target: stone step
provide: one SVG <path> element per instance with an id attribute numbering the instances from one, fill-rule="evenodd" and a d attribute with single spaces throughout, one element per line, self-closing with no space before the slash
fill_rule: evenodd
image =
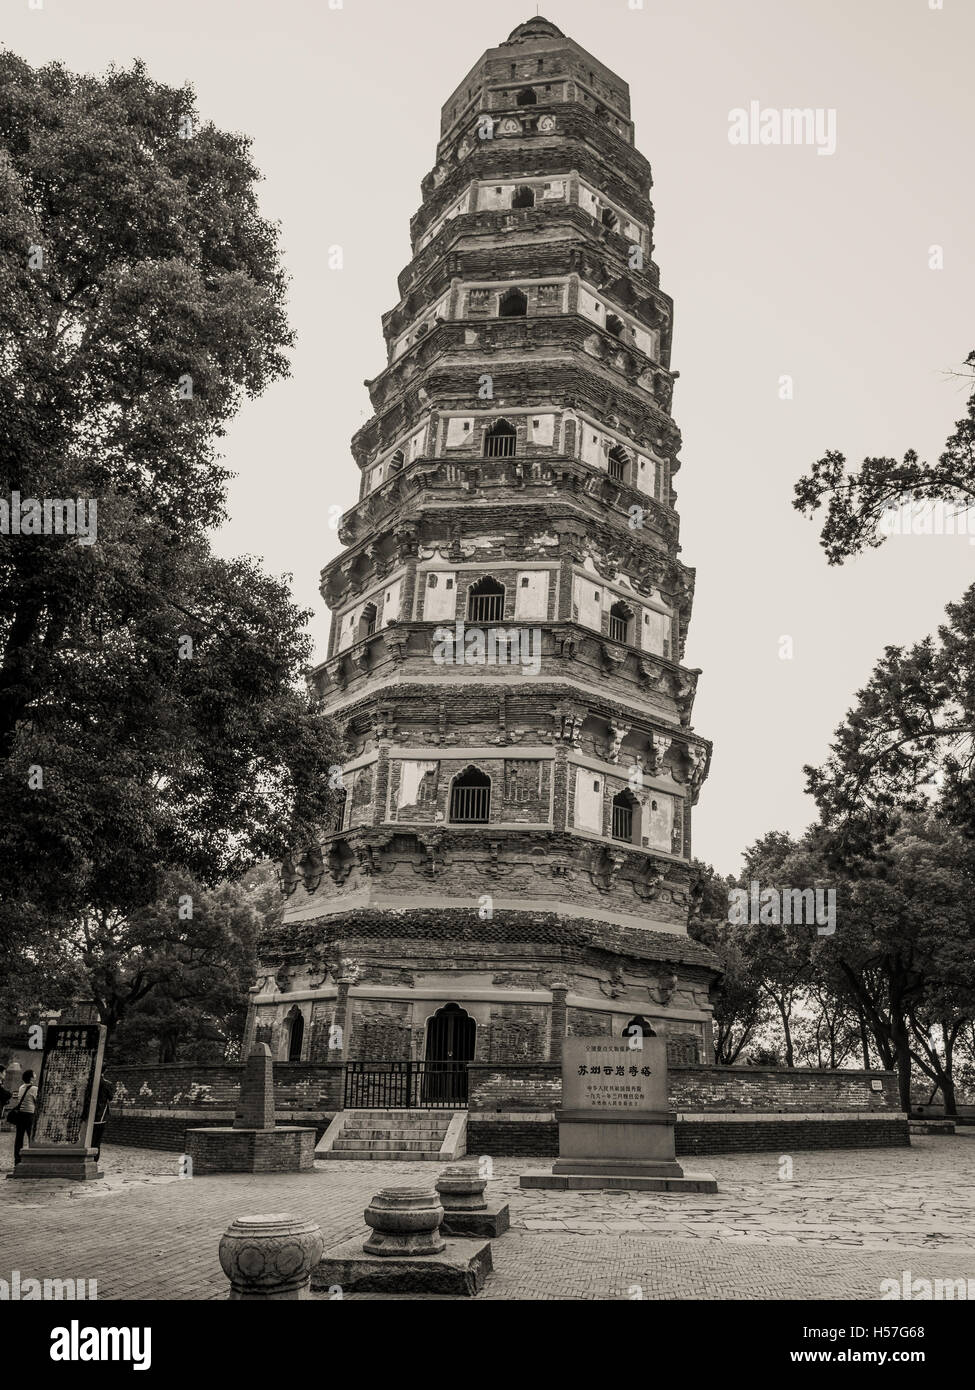
<path id="1" fill-rule="evenodd" d="M 400 1140 L 378 1139 L 362 1139 L 355 1136 L 347 1139 L 344 1135 L 337 1138 L 333 1147 L 344 1151 L 350 1149 L 376 1151 L 384 1153 L 398 1151 L 439 1153 L 442 1143 L 437 1139 L 414 1139 Z"/>
<path id="2" fill-rule="evenodd" d="M 447 1131 L 447 1126 L 440 1128 L 419 1128 L 395 1127 L 389 1128 L 369 1127 L 354 1125 L 345 1125 L 341 1131 L 344 1136 L 359 1135 L 364 1137 L 397 1139 L 416 1138 L 443 1138 Z"/>
<path id="3" fill-rule="evenodd" d="M 385 1152 L 377 1152 L 372 1150 L 346 1149 L 340 1150 L 334 1148 L 324 1154 L 318 1156 L 326 1159 L 352 1161 L 359 1160 L 384 1161 L 426 1161 L 439 1162 L 439 1150 L 432 1152 L 417 1152 L 397 1150 Z"/>

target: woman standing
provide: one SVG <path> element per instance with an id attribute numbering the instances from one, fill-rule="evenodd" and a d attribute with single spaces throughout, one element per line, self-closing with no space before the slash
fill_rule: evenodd
<path id="1" fill-rule="evenodd" d="M 34 1071 L 28 1068 L 23 1074 L 23 1082 L 18 1091 L 17 1101 L 8 1113 L 6 1118 L 15 1125 L 14 1158 L 15 1167 L 21 1160 L 21 1152 L 25 1137 L 30 1138 L 35 1118 L 38 1089 L 34 1082 Z"/>

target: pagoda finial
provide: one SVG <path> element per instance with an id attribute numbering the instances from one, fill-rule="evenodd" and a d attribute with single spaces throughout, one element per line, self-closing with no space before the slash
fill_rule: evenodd
<path id="1" fill-rule="evenodd" d="M 566 37 L 556 25 L 539 14 L 537 5 L 535 16 L 516 27 L 504 43 L 508 44 L 529 40 L 549 37 L 556 38 Z"/>

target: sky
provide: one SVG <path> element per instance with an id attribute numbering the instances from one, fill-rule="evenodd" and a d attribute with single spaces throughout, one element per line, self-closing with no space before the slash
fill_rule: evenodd
<path id="1" fill-rule="evenodd" d="M 698 574 L 685 662 L 701 669 L 693 727 L 715 743 L 711 771 L 694 814 L 694 852 L 725 873 L 738 870 L 740 851 L 770 829 L 800 832 L 816 817 L 801 767 L 823 761 L 834 730 L 887 644 L 911 644 L 932 631 L 973 578 L 975 551 L 965 536 L 902 536 L 844 567 L 827 567 L 815 526 L 791 509 L 793 484 L 822 453 L 936 457 L 968 396 L 957 370 L 975 344 L 971 55 L 975 50 L 975 4 L 965 0 L 713 0 L 545 0 L 541 13 L 629 83 L 637 146 L 652 164 L 660 284 L 675 300 L 674 413 L 684 439 L 677 484 L 683 558 Z M 410 258 L 408 227 L 435 156 L 440 107 L 479 56 L 534 13 L 534 4 L 444 0 L 278 0 L 41 0 L 0 0 L 0 41 L 27 60 L 95 72 L 142 57 L 158 81 L 193 84 L 203 117 L 252 137 L 264 215 L 280 224 L 296 342 L 291 375 L 242 408 L 225 439 L 230 517 L 214 542 L 219 553 L 257 555 L 271 573 L 290 573 L 296 601 L 315 612 L 311 626 L 320 659 L 329 629 L 318 572 L 341 549 L 328 515 L 355 502 L 359 483 L 348 440 L 371 414 L 365 385 L 386 363 L 379 317 L 397 301 L 396 276 Z M 764 108 L 807 107 L 835 112 L 836 148 L 731 144 L 729 115 L 756 100 Z M 343 269 L 328 269 L 332 245 L 343 247 Z M 942 269 L 932 269 L 932 247 L 941 247 Z"/>

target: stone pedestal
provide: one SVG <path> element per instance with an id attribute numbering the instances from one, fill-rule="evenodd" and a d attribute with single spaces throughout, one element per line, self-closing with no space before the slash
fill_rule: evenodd
<path id="1" fill-rule="evenodd" d="M 367 1254 L 385 1257 L 436 1254 L 444 1250 L 446 1242 L 440 1234 L 440 1226 L 444 1213 L 436 1192 L 427 1187 L 401 1187 L 385 1189 L 375 1196 L 365 1211 L 364 1218 L 372 1233 L 362 1247 Z"/>
<path id="2" fill-rule="evenodd" d="M 478 1236 L 496 1238 L 510 1228 L 509 1204 L 484 1197 L 488 1180 L 480 1177 L 474 1165 L 457 1164 L 447 1168 L 437 1181 L 436 1186 L 444 1211 L 441 1227 L 442 1234 L 466 1237 Z"/>
<path id="3" fill-rule="evenodd" d="M 314 1222 L 298 1219 L 288 1213 L 237 1218 L 220 1240 L 219 1255 L 221 1266 L 231 1283 L 230 1300 L 292 1300 L 309 1298 L 310 1274 L 322 1256 L 324 1244 L 320 1229 Z"/>
<path id="4" fill-rule="evenodd" d="M 364 1242 L 360 1237 L 330 1248 L 312 1273 L 313 1289 L 341 1288 L 350 1291 L 398 1293 L 435 1293 L 473 1295 L 482 1287 L 492 1267 L 490 1242 L 464 1239 L 446 1240 L 440 1231 L 445 1212 L 434 1188 L 418 1187 L 386 1188 L 374 1197 L 363 1215 L 371 1231 Z"/>
<path id="5" fill-rule="evenodd" d="M 252 1130 L 229 1127 L 206 1127 L 187 1129 L 185 1135 L 186 1152 L 192 1163 L 193 1176 L 223 1173 L 264 1173 L 309 1172 L 314 1170 L 315 1129 L 308 1127 L 282 1125 L 268 1130 Z"/>
<path id="6" fill-rule="evenodd" d="M 46 1146 L 32 1145 L 21 1150 L 21 1160 L 7 1176 L 11 1178 L 27 1179 L 38 1178 L 57 1178 L 76 1182 L 103 1178 L 104 1174 L 98 1169 L 95 1148 L 67 1150 L 59 1146 Z"/>

